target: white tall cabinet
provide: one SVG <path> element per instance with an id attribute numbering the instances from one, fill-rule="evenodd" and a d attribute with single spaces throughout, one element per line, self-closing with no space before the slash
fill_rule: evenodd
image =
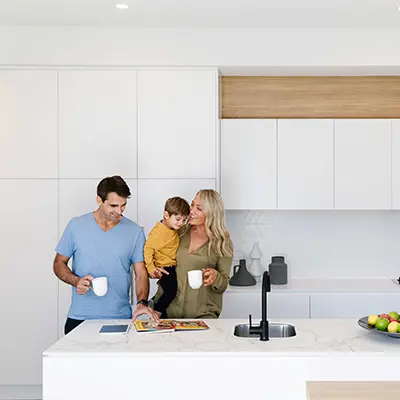
<path id="1" fill-rule="evenodd" d="M 57 301 L 58 285 L 51 268 L 54 247 L 57 243 L 58 183 L 57 179 L 58 174 L 57 119 L 57 71 L 14 70 L 0 70 L 0 207 L 3 211 L 1 234 L 0 268 L 2 279 L 2 287 L 0 294 L 1 331 L 0 336 L 0 397 L 2 385 L 37 385 L 41 383 L 41 353 L 57 339 Z"/>
<path id="2" fill-rule="evenodd" d="M 298 210 L 311 209 L 321 210 L 333 208 L 334 192 L 334 121 L 329 119 L 283 119 L 278 121 L 278 208 Z"/>
<path id="3" fill-rule="evenodd" d="M 60 179 L 100 179 L 106 176 L 117 175 L 132 179 L 137 177 L 137 71 L 95 71 L 85 70 L 77 71 L 59 71 L 59 149 Z"/>
<path id="4" fill-rule="evenodd" d="M 214 69 L 196 70 L 197 69 L 179 70 L 143 70 L 138 72 L 138 215 L 138 221 L 147 235 L 155 223 L 161 219 L 166 199 L 175 196 L 181 196 L 190 203 L 199 189 L 216 189 L 218 168 L 217 159 L 219 126 L 218 115 L 218 71 Z M 151 280 L 150 297 L 154 294 L 156 287 L 156 280 Z"/>
<path id="5" fill-rule="evenodd" d="M 4 285 L 0 295 L 1 326 L 17 326 L 14 330 L 2 330 L 0 345 L 0 399 L 4 398 L 4 389 L 20 385 L 23 391 L 8 391 L 7 399 L 31 397 L 25 389 L 41 385 L 41 356 L 43 351 L 61 337 L 71 297 L 71 287 L 59 282 L 53 273 L 52 264 L 57 243 L 71 217 L 96 210 L 96 186 L 103 177 L 117 174 L 123 176 L 132 190 L 125 215 L 141 224 L 147 233 L 160 217 L 167 197 L 181 195 L 190 202 L 198 190 L 204 188 L 217 188 L 218 164 L 218 72 L 216 68 L 136 69 L 129 70 L 80 68 L 53 70 L 0 70 L 0 205 L 4 211 L 0 263 Z"/>
<path id="6" fill-rule="evenodd" d="M 346 120 L 335 120 L 335 208 L 347 210 L 386 210 L 391 208 L 391 120 Z"/>
<path id="7" fill-rule="evenodd" d="M 109 71 L 69 70 L 59 72 L 59 148 L 60 172 L 59 205 L 59 237 L 61 237 L 69 219 L 97 209 L 96 198 L 96 186 L 103 177 L 117 174 L 123 176 L 130 188 L 132 196 L 128 203 L 125 215 L 137 221 L 137 71 Z M 59 337 L 62 337 L 65 321 L 70 304 L 71 294 L 71 287 L 59 281 Z"/>
<path id="8" fill-rule="evenodd" d="M 172 70 L 154 70 L 138 72 L 138 177 L 142 179 L 175 179 L 184 178 L 216 179 L 216 148 L 218 117 L 218 72 L 214 70 L 188 70 L 184 71 Z"/>
<path id="9" fill-rule="evenodd" d="M 57 102 L 57 71 L 13 70 L 0 70 L 0 178 L 13 179 L 49 179 L 58 177 Z"/>

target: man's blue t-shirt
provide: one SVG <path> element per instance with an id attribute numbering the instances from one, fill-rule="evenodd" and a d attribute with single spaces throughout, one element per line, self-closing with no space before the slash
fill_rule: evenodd
<path id="1" fill-rule="evenodd" d="M 70 220 L 56 249 L 57 253 L 67 257 L 72 257 L 72 271 L 79 277 L 90 275 L 94 277 L 106 276 L 108 280 L 108 293 L 102 297 L 96 296 L 91 289 L 84 295 L 78 295 L 74 286 L 72 292 L 72 301 L 67 317 L 79 320 L 92 319 L 130 319 L 132 315 L 132 308 L 130 304 L 130 297 L 131 275 L 130 268 L 133 263 L 144 261 L 143 250 L 145 238 L 142 228 L 130 219 L 123 217 L 119 223 L 109 231 L 103 231 L 96 222 L 92 212 Z"/>

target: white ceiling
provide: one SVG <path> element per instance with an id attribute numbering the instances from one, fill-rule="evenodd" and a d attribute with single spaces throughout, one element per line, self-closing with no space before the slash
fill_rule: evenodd
<path id="1" fill-rule="evenodd" d="M 400 28 L 399 0 L 0 0 L 0 25 L 53 25 L 60 26 L 71 25 L 154 28 L 319 28 Z M 116 10 L 115 3 L 124 3 L 130 5 L 127 11 Z"/>

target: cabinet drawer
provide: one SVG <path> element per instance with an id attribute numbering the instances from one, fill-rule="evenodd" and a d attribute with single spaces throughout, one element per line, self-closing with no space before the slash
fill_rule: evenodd
<path id="1" fill-rule="evenodd" d="M 310 312 L 311 318 L 358 318 L 372 314 L 380 314 L 392 311 L 400 310 L 400 291 L 399 294 L 373 293 L 341 293 L 313 294 L 310 298 Z"/>
<path id="2" fill-rule="evenodd" d="M 267 315 L 268 319 L 297 318 L 309 318 L 309 296 L 305 294 L 271 293 L 268 293 L 267 303 L 268 307 L 268 311 Z M 228 290 L 224 295 L 221 318 L 241 318 L 248 319 L 249 313 L 255 318 L 261 318 L 261 292 L 236 292 Z"/>

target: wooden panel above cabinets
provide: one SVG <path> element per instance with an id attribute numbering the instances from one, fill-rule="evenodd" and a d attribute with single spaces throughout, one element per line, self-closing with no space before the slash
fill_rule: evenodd
<path id="1" fill-rule="evenodd" d="M 272 77 L 264 76 L 222 76 L 221 80 L 222 104 L 222 118 L 337 118 L 400 118 L 400 76 L 349 76 L 345 77 L 313 76 Z"/>

